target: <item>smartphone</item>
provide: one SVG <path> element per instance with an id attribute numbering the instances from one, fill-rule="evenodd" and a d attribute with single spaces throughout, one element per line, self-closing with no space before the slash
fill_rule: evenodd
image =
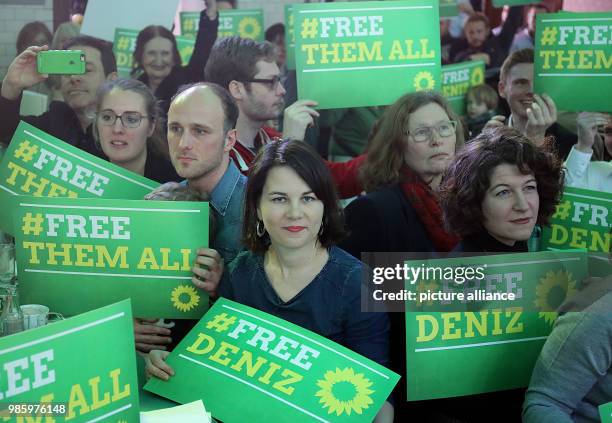
<path id="1" fill-rule="evenodd" d="M 86 70 L 85 52 L 78 50 L 50 50 L 48 51 L 42 51 L 37 54 L 37 71 L 41 74 L 65 74 L 70 75 L 85 74 Z"/>

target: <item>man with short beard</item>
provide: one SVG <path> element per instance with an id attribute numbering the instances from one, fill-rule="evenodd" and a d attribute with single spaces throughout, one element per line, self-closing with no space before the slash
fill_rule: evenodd
<path id="1" fill-rule="evenodd" d="M 217 217 L 218 226 L 213 245 L 226 262 L 231 261 L 242 248 L 241 238 L 242 226 L 242 206 L 246 179 L 232 162 L 229 155 L 236 141 L 236 122 L 238 110 L 233 100 L 227 91 L 218 85 L 210 83 L 197 83 L 183 88 L 172 98 L 168 114 L 168 143 L 171 160 L 178 175 L 185 179 L 191 189 L 210 196 L 210 204 Z M 206 277 L 206 269 L 196 269 L 202 271 L 201 277 Z"/>
<path id="2" fill-rule="evenodd" d="M 237 139 L 229 155 L 242 173 L 246 175 L 255 156 L 260 147 L 281 137 L 280 133 L 264 124 L 268 121 L 277 118 L 284 111 L 282 137 L 300 140 L 304 139 L 305 132 L 319 114 L 314 108 L 318 103 L 312 100 L 299 100 L 285 109 L 283 100 L 285 90 L 280 80 L 280 70 L 276 62 L 276 52 L 273 44 L 234 36 L 221 39 L 215 43 L 205 67 L 205 80 L 212 82 L 226 88 L 234 99 L 240 111 L 236 125 Z M 327 162 L 341 197 L 346 198 L 359 194 L 362 190 L 357 174 L 364 157 L 363 155 L 345 163 L 337 163 Z"/>

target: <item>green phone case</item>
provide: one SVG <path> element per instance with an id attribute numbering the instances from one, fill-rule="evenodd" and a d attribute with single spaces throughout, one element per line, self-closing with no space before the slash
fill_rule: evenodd
<path id="1" fill-rule="evenodd" d="M 48 51 L 43 51 L 38 53 L 37 58 L 37 71 L 41 74 L 65 74 L 72 75 L 85 73 L 86 69 L 85 55 L 83 51 L 77 50 L 50 50 Z"/>

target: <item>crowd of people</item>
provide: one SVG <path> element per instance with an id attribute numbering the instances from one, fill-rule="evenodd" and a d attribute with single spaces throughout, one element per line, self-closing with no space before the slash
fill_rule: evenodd
<path id="1" fill-rule="evenodd" d="M 264 42 L 233 36 L 217 40 L 218 9 L 236 6 L 231 2 L 204 0 L 193 54 L 188 64 L 182 67 L 174 34 L 163 26 L 147 26 L 137 36 L 131 79 L 119 79 L 111 43 L 85 35 L 51 33 L 40 22 L 26 25 L 17 39 L 17 56 L 9 66 L 0 90 L 0 141 L 8 143 L 21 119 L 72 145 L 130 171 L 164 184 L 147 199 L 209 201 L 212 216 L 209 245 L 198 250 L 191 282 L 215 298 L 224 297 L 277 316 L 326 337 L 403 375 L 405 371 L 406 328 L 403 316 L 361 311 L 362 252 L 449 252 L 524 253 L 535 229 L 548 223 L 566 186 L 612 193 L 612 118 L 609 113 L 581 112 L 570 125 L 561 125 L 554 100 L 549 95 L 534 93 L 534 46 L 535 14 L 556 11 L 546 4 L 510 7 L 500 28 L 492 28 L 488 17 L 466 0 L 459 0 L 462 17 L 440 20 L 444 64 L 483 59 L 487 69 L 487 82 L 466 93 L 467 116 L 457 116 L 443 96 L 435 92 L 398 93 L 398 99 L 389 106 L 317 111 L 317 99 L 296 99 L 295 72 L 286 70 L 283 25 L 271 27 Z M 407 403 L 405 377 L 381 409 L 376 422 L 407 421 L 418 409 L 419 421 L 448 422 L 499 421 L 500 412 L 509 421 L 542 422 L 597 421 L 597 405 L 612 401 L 612 323 L 609 312 L 601 319 L 562 316 L 542 351 L 529 388 L 449 400 Z M 135 348 L 146 358 L 148 374 L 166 380 L 174 374 L 164 359 L 195 322 L 166 322 L 160 317 L 134 320 Z M 39 52 L 59 47 L 86 53 L 86 74 L 53 76 L 39 74 L 35 65 Z M 45 90 L 51 97 L 48 110 L 39 116 L 19 116 L 23 90 Z M 595 311 L 612 310 L 611 288 L 589 306 Z M 331 139 L 344 161 L 332 161 L 328 146 Z M 343 209 L 339 200 L 357 197 Z M 62 31 L 73 31 L 77 24 L 70 23 Z"/>

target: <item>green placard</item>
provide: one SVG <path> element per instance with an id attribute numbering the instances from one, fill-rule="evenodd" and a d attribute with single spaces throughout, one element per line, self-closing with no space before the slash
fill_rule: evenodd
<path id="1" fill-rule="evenodd" d="M 493 6 L 496 7 L 502 7 L 506 5 L 511 6 L 534 4 L 540 3 L 543 1 L 541 0 L 534 0 L 536 1 L 530 0 L 493 0 Z"/>
<path id="2" fill-rule="evenodd" d="M 195 44 L 195 40 L 192 38 L 181 36 L 176 36 L 177 47 L 181 58 L 181 62 L 182 66 L 186 66 L 188 64 L 193 52 Z"/>
<path id="3" fill-rule="evenodd" d="M 183 404 L 202 398 L 214 417 L 226 422 L 268 421 L 301 422 L 307 421 L 334 422 L 371 422 L 400 377 L 385 368 L 325 338 L 286 321 L 246 306 L 221 298 L 174 350 L 167 360 L 176 373 L 168 382 L 152 378 L 145 389 Z M 236 406 L 236 398 L 240 398 L 240 407 Z"/>
<path id="4" fill-rule="evenodd" d="M 225 10 L 219 11 L 219 28 L 218 37 L 221 38 L 234 35 L 237 35 L 243 38 L 248 38 L 260 41 L 264 41 L 264 22 L 262 9 L 240 9 L 236 10 Z"/>
<path id="5" fill-rule="evenodd" d="M 3 364 L 3 375 L 0 379 L 0 419 L 15 422 L 94 422 L 98 421 L 125 422 L 139 421 L 139 406 L 132 319 L 129 299 L 68 319 L 6 337 L 0 338 L 0 360 Z M 28 413 L 19 417 L 13 412 L 9 412 L 9 404 L 43 404 L 47 411 L 36 415 Z"/>
<path id="6" fill-rule="evenodd" d="M 541 249 L 546 250 L 578 248 L 584 248 L 592 252 L 609 253 L 611 246 L 612 208 L 612 196 L 608 193 L 583 189 L 566 187 L 561 202 L 557 207 L 549 225 L 543 229 Z"/>
<path id="7" fill-rule="evenodd" d="M 388 105 L 406 92 L 440 89 L 440 53 L 439 10 L 437 1 L 416 0 L 410 1 L 316 4 L 294 4 L 296 45 L 295 50 L 299 98 L 317 100 L 320 109 Z"/>
<path id="8" fill-rule="evenodd" d="M 208 307 L 208 298 L 205 292 L 194 287 L 191 282 L 193 265 L 197 249 L 208 244 L 208 204 L 204 202 L 140 201 L 85 199 L 65 199 L 18 197 L 16 213 L 16 248 L 22 302 L 44 304 L 63 314 L 73 315 L 125 298 L 131 298 L 134 314 L 139 317 L 200 318 Z"/>
<path id="9" fill-rule="evenodd" d="M 477 291 L 514 293 L 517 299 L 511 302 L 484 303 L 466 302 L 464 311 L 446 312 L 406 312 L 406 348 L 408 401 L 469 395 L 527 386 L 535 363 L 556 317 L 555 312 L 538 312 L 529 310 L 555 310 L 567 295 L 572 295 L 587 274 L 586 251 L 545 252 L 431 260 L 425 263 L 427 267 L 484 267 L 484 279 L 457 285 L 454 281 L 422 280 L 411 286 L 415 292 L 462 292 L 466 295 Z M 422 262 L 408 262 L 409 266 L 419 268 Z M 439 305 L 424 303 L 440 311 Z"/>
<path id="10" fill-rule="evenodd" d="M 286 65 L 287 69 L 296 69 L 295 58 L 295 34 L 294 30 L 295 24 L 295 17 L 293 11 L 293 5 L 289 4 L 290 5 L 285 5 L 285 25 L 286 31 L 285 36 L 286 58 Z"/>
<path id="11" fill-rule="evenodd" d="M 456 0 L 439 0 L 440 17 L 450 17 L 457 16 L 459 12 L 459 11 Z"/>
<path id="12" fill-rule="evenodd" d="M 13 234 L 12 215 L 14 211 L 8 206 L 10 198 L 15 195 L 23 195 L 53 197 L 89 198 L 141 199 L 160 184 L 124 169 L 87 153 L 56 138 L 22 121 L 16 130 L 7 151 L 0 164 L 0 206 L 0 230 Z"/>
<path id="13" fill-rule="evenodd" d="M 250 38 L 260 41 L 264 41 L 264 22 L 262 9 L 239 9 L 237 10 L 219 10 L 219 17 L 218 38 L 222 38 L 230 36 L 237 35 L 243 38 Z M 184 36 L 195 38 L 198 28 L 200 12 L 180 12 L 181 30 L 181 34 Z"/>
<path id="14" fill-rule="evenodd" d="M 114 52 L 117 64 L 117 71 L 120 77 L 129 78 L 133 67 L 133 53 L 135 50 L 136 39 L 138 34 L 138 30 L 120 28 L 116 28 L 113 46 L 113 52 Z"/>
<path id="15" fill-rule="evenodd" d="M 466 105 L 465 94 L 470 87 L 480 85 L 485 83 L 485 65 L 483 61 L 469 61 L 456 64 L 442 66 L 442 94 L 446 97 L 454 111 L 461 116 L 466 115 Z"/>
<path id="16" fill-rule="evenodd" d="M 597 111 L 601 112 L 612 111 L 612 102 L 608 96 L 601 93 L 612 91 L 612 39 L 609 26 L 612 21 L 612 12 L 604 13 L 574 13 L 540 14 L 536 15 L 535 56 L 535 72 L 534 90 L 538 93 L 546 93 L 553 98 L 558 109 L 572 111 Z"/>
<path id="17" fill-rule="evenodd" d="M 612 402 L 609 402 L 609 403 L 601 405 L 599 408 L 600 417 L 601 419 L 601 423 L 612 423 Z"/>
<path id="18" fill-rule="evenodd" d="M 180 19 L 181 31 L 181 35 L 190 38 L 194 38 L 197 33 L 199 24 L 200 12 L 179 12 Z"/>

